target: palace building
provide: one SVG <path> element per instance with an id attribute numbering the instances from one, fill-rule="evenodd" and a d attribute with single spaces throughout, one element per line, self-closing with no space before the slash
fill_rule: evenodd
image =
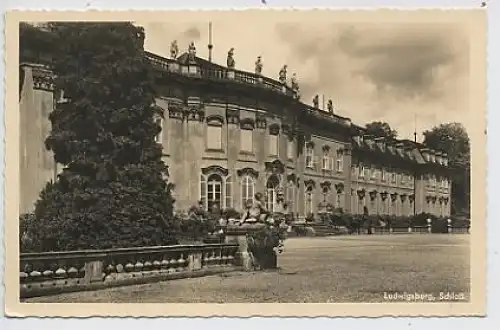
<path id="1" fill-rule="evenodd" d="M 409 140 L 396 140 L 367 135 L 363 128 L 336 114 L 330 101 L 327 112 L 319 108 L 317 95 L 312 106 L 301 102 L 298 84 L 294 76 L 287 80 L 286 66 L 280 71 L 278 81 L 262 75 L 262 61 L 258 58 L 254 74 L 235 69 L 232 51 L 229 52 L 227 66 L 222 66 L 196 56 L 193 43 L 188 52 L 177 57 L 177 50 L 173 47 L 171 59 L 149 53 L 145 54 L 154 67 L 158 98 L 155 104 L 164 110 L 165 116 L 158 119 L 163 129 L 156 139 L 163 145 L 165 162 L 169 167 L 169 181 L 174 184 L 175 209 L 180 212 L 201 201 L 206 208 L 215 203 L 222 208 L 241 210 L 246 200 L 252 200 L 255 192 L 264 193 L 268 209 L 274 208 L 278 191 L 283 191 L 291 212 L 301 217 L 323 212 L 328 208 L 342 208 L 344 212 L 359 214 L 367 207 L 370 214 L 408 215 L 425 212 L 446 216 L 450 214 L 450 185 L 447 155 Z M 20 67 L 20 180 L 21 198 L 20 213 L 32 211 L 41 190 L 47 181 L 55 179 L 61 168 L 54 161 L 52 154 L 45 149 L 44 141 L 50 131 L 49 113 L 58 104 L 51 73 L 44 66 L 21 58 Z"/>

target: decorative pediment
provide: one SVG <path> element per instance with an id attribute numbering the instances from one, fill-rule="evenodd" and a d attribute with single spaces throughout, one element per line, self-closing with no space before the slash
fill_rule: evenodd
<path id="1" fill-rule="evenodd" d="M 284 134 L 286 135 L 290 135 L 291 131 L 291 125 L 287 124 L 282 124 L 281 128 Z"/>
<path id="2" fill-rule="evenodd" d="M 237 175 L 239 176 L 243 176 L 247 175 L 251 176 L 255 178 L 258 178 L 259 173 L 255 169 L 247 167 L 246 168 L 238 169 L 237 171 Z"/>
<path id="3" fill-rule="evenodd" d="M 189 120 L 196 120 L 202 122 L 204 122 L 203 121 L 205 117 L 205 109 L 203 105 L 200 105 L 196 107 L 185 107 L 183 113 L 185 118 Z"/>
<path id="4" fill-rule="evenodd" d="M 439 203 L 442 204 L 443 204 L 444 200 L 444 196 L 443 198 L 442 196 L 438 198 Z"/>
<path id="5" fill-rule="evenodd" d="M 433 203 L 436 203 L 437 199 L 437 196 L 432 196 L 431 199 Z"/>
<path id="6" fill-rule="evenodd" d="M 237 109 L 233 109 L 229 108 L 227 109 L 226 110 L 226 116 L 228 124 L 238 124 L 240 120 L 240 111 Z"/>
<path id="7" fill-rule="evenodd" d="M 344 190 L 344 185 L 341 181 L 340 183 L 335 184 L 335 189 L 337 193 L 342 193 Z"/>
<path id="8" fill-rule="evenodd" d="M 364 188 L 362 189 L 357 190 L 357 194 L 359 199 L 363 199 L 364 198 L 366 194 L 366 190 Z"/>
<path id="9" fill-rule="evenodd" d="M 253 119 L 249 118 L 242 118 L 244 119 L 240 119 L 240 127 L 243 129 L 248 129 L 253 130 L 255 127 L 255 122 Z"/>
<path id="10" fill-rule="evenodd" d="M 327 181 L 324 181 L 320 183 L 320 186 L 323 192 L 326 192 L 331 190 L 331 182 Z"/>
<path id="11" fill-rule="evenodd" d="M 313 179 L 307 179 L 309 180 L 305 180 L 304 183 L 305 187 L 310 187 L 315 188 L 316 186 L 315 181 L 311 180 Z"/>
<path id="12" fill-rule="evenodd" d="M 266 172 L 268 172 L 276 174 L 284 174 L 285 172 L 285 166 L 280 160 L 276 159 L 274 161 L 270 162 L 265 162 L 265 168 Z"/>
<path id="13" fill-rule="evenodd" d="M 202 174 L 207 175 L 214 174 L 218 174 L 222 176 L 227 176 L 229 172 L 228 171 L 227 169 L 217 165 L 213 165 L 201 169 L 202 173 Z"/>
<path id="14" fill-rule="evenodd" d="M 447 197 L 444 198 L 444 203 L 447 204 L 448 204 L 449 200 L 449 198 Z"/>
<path id="15" fill-rule="evenodd" d="M 432 198 L 432 196 L 426 196 L 425 198 L 428 203 L 431 202 Z"/>
<path id="16" fill-rule="evenodd" d="M 407 197 L 407 195 L 405 194 L 401 194 L 400 197 L 401 202 L 405 202 L 405 201 Z"/>
<path id="17" fill-rule="evenodd" d="M 222 116 L 218 115 L 209 115 L 211 116 L 207 116 L 206 119 L 207 124 L 211 125 L 222 126 L 223 122 L 224 124 L 224 119 Z"/>
<path id="18" fill-rule="evenodd" d="M 280 130 L 280 126 L 277 124 L 273 124 L 269 125 L 269 133 L 272 135 L 278 135 Z"/>
<path id="19" fill-rule="evenodd" d="M 388 193 L 387 191 L 384 191 L 380 193 L 381 199 L 384 201 L 387 199 Z"/>
<path id="20" fill-rule="evenodd" d="M 299 183 L 299 179 L 298 176 L 294 173 L 290 173 L 292 174 L 287 175 L 287 182 L 292 182 L 296 185 L 300 184 Z"/>
<path id="21" fill-rule="evenodd" d="M 374 201 L 378 193 L 377 190 L 373 190 L 369 192 L 370 199 L 373 201 L 373 199 Z"/>
<path id="22" fill-rule="evenodd" d="M 397 201 L 396 200 L 398 196 L 398 194 L 397 193 L 393 193 L 389 196 L 391 196 L 391 200 L 393 201 Z"/>
<path id="23" fill-rule="evenodd" d="M 176 119 L 181 119 L 181 121 L 184 117 L 183 107 L 182 105 L 172 104 L 173 105 L 169 105 L 168 110 L 170 119 L 171 118 Z"/>
<path id="24" fill-rule="evenodd" d="M 328 145 L 323 145 L 322 149 L 325 153 L 330 151 L 330 146 Z"/>
<path id="25" fill-rule="evenodd" d="M 415 198 L 415 196 L 416 195 L 413 194 L 409 195 L 409 200 L 410 202 L 414 202 Z"/>
<path id="26" fill-rule="evenodd" d="M 258 128 L 265 129 L 267 125 L 267 123 L 266 114 L 262 113 L 256 113 L 256 121 L 255 119 L 256 127 Z"/>

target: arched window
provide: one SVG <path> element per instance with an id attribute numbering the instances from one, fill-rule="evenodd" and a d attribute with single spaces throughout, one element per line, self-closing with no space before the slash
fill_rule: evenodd
<path id="1" fill-rule="evenodd" d="M 295 183 L 292 181 L 288 181 L 287 186 L 286 195 L 286 199 L 288 206 L 288 210 L 292 212 L 293 212 L 295 203 Z"/>
<path id="2" fill-rule="evenodd" d="M 217 174 L 213 174 L 208 177 L 207 182 L 207 193 L 208 207 L 209 209 L 211 205 L 216 204 L 218 205 L 219 209 L 222 209 L 223 205 L 222 204 L 222 178 Z"/>
<path id="3" fill-rule="evenodd" d="M 278 156 L 279 152 L 279 126 L 277 125 L 271 125 L 269 129 L 269 155 L 274 156 Z"/>
<path id="4" fill-rule="evenodd" d="M 245 208 L 246 203 L 249 201 L 252 203 L 254 202 L 255 186 L 254 178 L 249 175 L 244 175 L 241 179 L 241 202 L 242 208 Z"/>
<path id="5" fill-rule="evenodd" d="M 266 186 L 266 209 L 270 212 L 274 212 L 277 200 L 277 192 L 279 185 L 279 180 L 276 175 L 272 175 L 268 180 Z"/>
<path id="6" fill-rule="evenodd" d="M 305 214 L 306 216 L 310 214 L 314 213 L 313 204 L 313 188 L 312 186 L 308 186 L 305 190 L 305 194 L 304 198 L 305 204 Z"/>
<path id="7" fill-rule="evenodd" d="M 230 176 L 224 177 L 218 174 L 211 174 L 207 176 L 202 174 L 200 177 L 200 200 L 205 210 L 210 210 L 211 206 L 215 203 L 221 209 L 232 207 L 232 179 Z"/>

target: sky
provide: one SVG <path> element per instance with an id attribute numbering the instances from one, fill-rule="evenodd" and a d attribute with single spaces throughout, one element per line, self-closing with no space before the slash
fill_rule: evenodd
<path id="1" fill-rule="evenodd" d="M 302 16 L 295 14 L 289 15 L 285 13 L 277 15 L 199 15 L 176 17 L 160 22 L 135 22 L 146 30 L 145 49 L 169 58 L 171 42 L 177 39 L 181 53 L 185 52 L 189 43 L 193 40 L 197 47 L 197 57 L 208 58 L 208 21 L 212 21 L 213 62 L 225 65 L 228 50 L 233 46 L 236 69 L 253 72 L 257 56 L 261 55 L 264 64 L 263 74 L 277 80 L 280 68 L 287 63 L 289 78 L 295 71 L 300 86 L 303 102 L 311 104 L 314 94 L 333 100 L 337 114 L 351 118 L 354 123 L 362 125 L 372 121 L 385 121 L 398 131 L 398 137 L 412 139 L 416 125 L 419 135 L 417 140 L 422 141 L 421 132 L 441 123 L 462 122 L 468 131 L 472 124 L 469 107 L 470 89 L 470 50 L 469 33 L 464 24 L 451 20 L 418 20 L 401 17 L 388 20 L 381 16 L 368 19 L 358 19 L 324 14 Z"/>

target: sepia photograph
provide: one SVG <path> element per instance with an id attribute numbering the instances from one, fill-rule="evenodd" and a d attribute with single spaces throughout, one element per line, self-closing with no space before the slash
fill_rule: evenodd
<path id="1" fill-rule="evenodd" d="M 177 315 L 268 315 L 339 315 L 354 316 L 392 314 L 480 315 L 484 313 L 485 241 L 485 20 L 483 10 L 418 11 L 244 10 L 146 13 L 120 12 L 12 12 L 7 15 L 8 120 L 7 129 L 6 191 L 10 213 L 7 219 L 7 296 L 15 313 L 27 315 L 148 315 L 147 304 L 178 306 Z M 194 302 L 219 312 L 187 311 Z M 171 314 L 171 307 L 155 307 L 156 316 Z M 306 305 L 321 304 L 316 311 Z"/>

